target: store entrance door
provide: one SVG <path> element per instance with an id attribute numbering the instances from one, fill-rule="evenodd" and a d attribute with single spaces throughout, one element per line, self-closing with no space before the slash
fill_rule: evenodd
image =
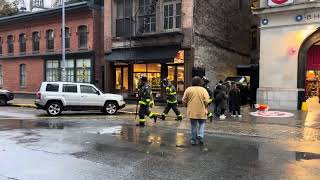
<path id="1" fill-rule="evenodd" d="M 306 83 L 306 96 L 308 97 L 307 101 L 309 109 L 309 111 L 320 111 L 320 98 L 319 100 L 320 94 L 320 43 L 319 45 L 315 44 L 309 50 L 307 56 L 307 62 Z"/>

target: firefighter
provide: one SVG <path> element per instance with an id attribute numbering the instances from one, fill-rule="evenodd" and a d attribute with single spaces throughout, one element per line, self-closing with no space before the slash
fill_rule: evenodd
<path id="1" fill-rule="evenodd" d="M 145 125 L 145 116 L 147 116 L 150 118 L 154 119 L 155 123 L 157 119 L 157 117 L 154 113 L 150 112 L 149 108 L 151 107 L 152 108 L 154 104 L 152 93 L 151 89 L 148 82 L 147 77 L 143 76 L 141 76 L 139 80 L 138 89 L 139 87 L 138 98 L 138 102 L 140 106 L 139 109 L 139 122 L 137 125 L 137 126 L 144 127 Z"/>
<path id="2" fill-rule="evenodd" d="M 213 102 L 213 93 L 210 88 L 209 83 L 210 81 L 205 77 L 201 78 L 203 79 L 203 86 L 207 91 L 209 95 L 209 102 L 208 111 L 208 116 L 207 114 L 208 120 L 209 118 L 211 123 L 213 119 L 213 114 L 210 110 L 210 106 Z"/>
<path id="3" fill-rule="evenodd" d="M 181 121 L 182 119 L 182 115 L 177 106 L 178 106 L 177 95 L 176 97 L 177 92 L 175 86 L 171 84 L 171 82 L 166 78 L 165 78 L 161 81 L 161 85 L 164 89 L 165 87 L 166 97 L 166 105 L 161 117 L 162 120 L 165 120 L 166 117 L 171 108 L 172 108 L 175 113 L 177 117 L 175 120 L 177 121 Z"/>

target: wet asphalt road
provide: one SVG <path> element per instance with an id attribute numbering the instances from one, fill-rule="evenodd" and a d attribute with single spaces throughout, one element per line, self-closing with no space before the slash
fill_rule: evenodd
<path id="1" fill-rule="evenodd" d="M 104 116 L 93 114 L 85 114 L 65 116 L 60 118 L 37 117 L 30 109 L 9 112 L 9 109 L 0 107 L 0 111 L 7 110 L 0 117 L 0 179 L 44 179 L 48 180 L 55 179 L 63 180 L 76 179 L 177 179 L 320 179 L 320 139 L 317 127 L 306 127 L 265 124 L 258 125 L 235 122 L 217 122 L 207 125 L 206 144 L 202 146 L 189 146 L 190 135 L 187 122 L 181 124 L 171 121 L 154 125 L 151 121 L 147 127 L 141 129 L 134 126 L 133 116 L 124 115 L 114 116 Z M 235 133 L 217 133 L 215 128 L 222 128 L 223 126 L 227 132 L 229 128 Z M 281 128 L 286 130 L 279 134 Z M 256 133 L 264 130 L 269 132 Z M 235 130 L 243 128 L 240 132 Z M 252 129 L 256 130 L 252 135 Z M 266 136 L 255 136 L 262 134 Z"/>

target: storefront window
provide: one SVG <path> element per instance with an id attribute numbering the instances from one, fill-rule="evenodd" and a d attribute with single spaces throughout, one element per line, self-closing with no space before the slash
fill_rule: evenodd
<path id="1" fill-rule="evenodd" d="M 91 60 L 89 59 L 77 59 L 76 63 L 77 71 L 77 82 L 83 82 L 90 83 L 91 81 Z"/>
<path id="2" fill-rule="evenodd" d="M 46 81 L 59 81 L 59 61 L 57 60 L 48 60 L 46 63 Z"/>
<path id="3" fill-rule="evenodd" d="M 139 77 L 142 75 L 147 76 L 149 81 L 150 87 L 151 85 L 152 90 L 160 90 L 161 72 L 161 65 L 159 64 L 134 64 L 134 77 L 133 86 L 136 91 L 138 88 Z"/>
<path id="4" fill-rule="evenodd" d="M 117 68 L 116 69 L 116 78 L 115 89 L 120 90 L 122 86 L 122 76 L 121 67 Z"/>
<path id="5" fill-rule="evenodd" d="M 181 65 L 169 65 L 168 68 L 168 78 L 175 87 L 176 85 L 177 91 L 184 91 L 184 66 L 183 64 Z"/>
<path id="6" fill-rule="evenodd" d="M 91 60 L 89 59 L 68 59 L 67 58 L 65 67 L 66 69 L 66 81 L 69 82 L 74 82 L 76 77 L 76 82 L 86 82 L 90 83 L 91 81 Z M 59 81 L 61 78 L 61 74 L 63 63 L 59 60 L 47 60 L 46 63 L 46 81 Z M 75 65 L 76 63 L 76 67 L 75 69 Z"/>
<path id="7" fill-rule="evenodd" d="M 184 67 L 182 64 L 181 66 L 177 66 L 177 91 L 184 91 Z"/>
<path id="8" fill-rule="evenodd" d="M 126 66 L 119 66 L 121 67 L 116 67 L 115 88 L 117 90 L 128 90 L 128 67 Z"/>
<path id="9" fill-rule="evenodd" d="M 172 82 L 175 80 L 175 67 L 173 66 L 168 66 L 168 80 Z"/>
<path id="10" fill-rule="evenodd" d="M 72 59 L 68 59 L 70 60 L 66 60 L 66 81 L 71 82 L 75 81 L 74 80 L 74 60 Z"/>
<path id="11" fill-rule="evenodd" d="M 123 89 L 128 90 L 128 67 L 123 67 Z"/>

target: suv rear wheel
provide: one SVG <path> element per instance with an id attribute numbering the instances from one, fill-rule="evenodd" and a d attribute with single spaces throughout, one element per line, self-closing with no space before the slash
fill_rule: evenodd
<path id="1" fill-rule="evenodd" d="M 103 112 L 106 114 L 113 115 L 117 113 L 118 107 L 117 103 L 110 101 L 111 102 L 106 102 L 104 107 L 103 108 Z"/>
<path id="2" fill-rule="evenodd" d="M 7 105 L 7 100 L 5 96 L 0 96 L 0 106 L 4 106 Z"/>
<path id="3" fill-rule="evenodd" d="M 60 115 L 62 111 L 62 107 L 61 103 L 57 102 L 52 102 L 48 104 L 47 109 L 47 114 L 51 116 L 55 116 Z"/>

